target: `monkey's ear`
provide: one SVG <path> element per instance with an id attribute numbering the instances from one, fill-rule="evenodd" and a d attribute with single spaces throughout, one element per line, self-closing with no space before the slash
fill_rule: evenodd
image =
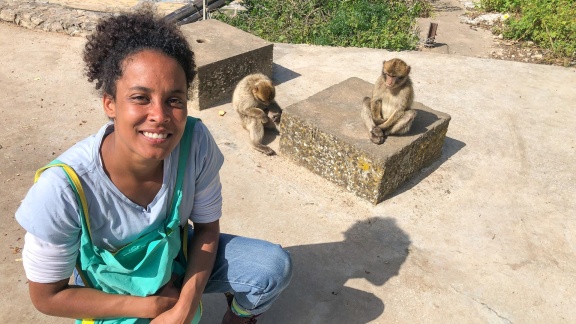
<path id="1" fill-rule="evenodd" d="M 383 66 L 386 62 L 386 61 L 385 59 L 382 64 Z"/>
<path id="2" fill-rule="evenodd" d="M 113 97 L 105 93 L 103 96 L 103 106 L 105 113 L 110 119 L 114 119 L 116 114 L 116 110 L 115 101 Z"/>
<path id="3" fill-rule="evenodd" d="M 410 73 L 411 69 L 411 67 L 409 66 L 407 66 L 406 75 L 408 75 Z"/>

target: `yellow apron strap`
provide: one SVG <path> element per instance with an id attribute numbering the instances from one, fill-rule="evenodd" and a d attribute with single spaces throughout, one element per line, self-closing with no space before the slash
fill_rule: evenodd
<path id="1" fill-rule="evenodd" d="M 47 169 L 51 167 L 61 167 L 64 171 L 70 180 L 71 184 L 74 188 L 79 197 L 89 235 L 90 235 L 90 225 L 87 204 L 84 191 L 79 179 L 75 171 L 71 167 L 66 164 L 56 160 L 36 171 L 34 182 L 37 182 L 43 172 Z M 76 263 L 76 269 L 86 287 L 91 287 L 90 283 L 85 276 L 78 263 Z M 94 323 L 93 320 L 86 319 L 81 322 L 84 323 Z"/>
<path id="2" fill-rule="evenodd" d="M 84 191 L 79 178 L 73 168 L 64 163 L 58 161 L 54 161 L 49 164 L 41 168 L 36 172 L 34 182 L 37 182 L 41 174 L 47 169 L 51 167 L 62 167 L 69 179 L 70 179 L 71 183 L 79 197 L 84 216 L 89 233 L 91 233 L 89 217 L 87 203 Z"/>

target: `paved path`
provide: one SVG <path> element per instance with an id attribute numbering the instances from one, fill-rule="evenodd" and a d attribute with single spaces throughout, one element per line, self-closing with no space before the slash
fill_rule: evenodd
<path id="1" fill-rule="evenodd" d="M 296 266 L 293 282 L 281 299 L 263 318 L 262 323 L 434 323 L 455 322 L 478 323 L 569 323 L 575 321 L 576 292 L 576 164 L 575 69 L 420 52 L 392 53 L 382 50 L 275 44 L 274 57 L 278 102 L 285 107 L 353 76 L 374 82 L 382 59 L 399 57 L 411 64 L 417 100 L 452 117 L 441 159 L 406 184 L 392 197 L 375 207 L 280 156 L 267 157 L 251 149 L 245 132 L 228 104 L 192 114 L 201 117 L 211 130 L 227 160 L 221 172 L 224 200 L 223 231 L 272 240 L 290 249 Z M 97 130 L 105 121 L 99 98 L 82 76 L 80 54 L 84 39 L 60 34 L 31 31 L 0 22 L 0 97 L 4 99 L 0 112 L 0 181 L 2 185 L 0 223 L 1 288 L 0 317 L 4 323 L 62 323 L 62 320 L 40 315 L 29 303 L 26 280 L 20 264 L 23 232 L 12 217 L 32 181 L 34 170 L 49 161 L 72 144 Z M 205 296 L 205 323 L 219 323 L 225 307 L 223 296 Z M 277 150 L 278 138 L 270 144 Z M 218 116 L 219 109 L 228 113 Z"/>
<path id="2" fill-rule="evenodd" d="M 435 47 L 431 48 L 422 48 L 422 51 L 429 52 L 447 54 L 455 54 L 465 56 L 480 57 L 485 58 L 490 57 L 491 52 L 496 49 L 491 32 L 482 28 L 472 26 L 462 23 L 461 17 L 467 12 L 463 4 L 470 1 L 458 0 L 437 0 L 432 2 L 435 11 L 432 17 L 417 19 L 420 32 L 420 38 L 425 41 L 429 28 L 431 22 L 438 24 L 437 35 L 435 38 Z"/>

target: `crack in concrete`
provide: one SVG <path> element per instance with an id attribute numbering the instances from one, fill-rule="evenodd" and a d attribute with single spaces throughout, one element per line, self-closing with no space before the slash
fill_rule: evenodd
<path id="1" fill-rule="evenodd" d="M 503 321 L 508 324 L 512 324 L 513 322 L 507 318 L 503 316 L 498 312 L 487 304 L 481 301 L 480 301 L 473 297 L 460 291 L 452 285 L 450 285 L 451 288 L 458 293 L 468 298 L 481 305 L 499 318 Z"/>

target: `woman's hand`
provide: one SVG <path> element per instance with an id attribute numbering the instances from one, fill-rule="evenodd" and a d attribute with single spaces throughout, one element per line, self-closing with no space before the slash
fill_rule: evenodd
<path id="1" fill-rule="evenodd" d="M 170 310 L 174 307 L 178 300 L 180 293 L 179 289 L 174 285 L 175 281 L 179 278 L 173 273 L 168 283 L 161 287 L 155 295 L 148 297 L 152 300 L 153 304 L 153 315 L 148 317 L 155 318 L 164 313 Z"/>
<path id="2" fill-rule="evenodd" d="M 189 324 L 192 320 L 187 318 L 189 314 L 184 311 L 180 311 L 175 307 L 161 314 L 152 320 L 149 324 Z"/>

